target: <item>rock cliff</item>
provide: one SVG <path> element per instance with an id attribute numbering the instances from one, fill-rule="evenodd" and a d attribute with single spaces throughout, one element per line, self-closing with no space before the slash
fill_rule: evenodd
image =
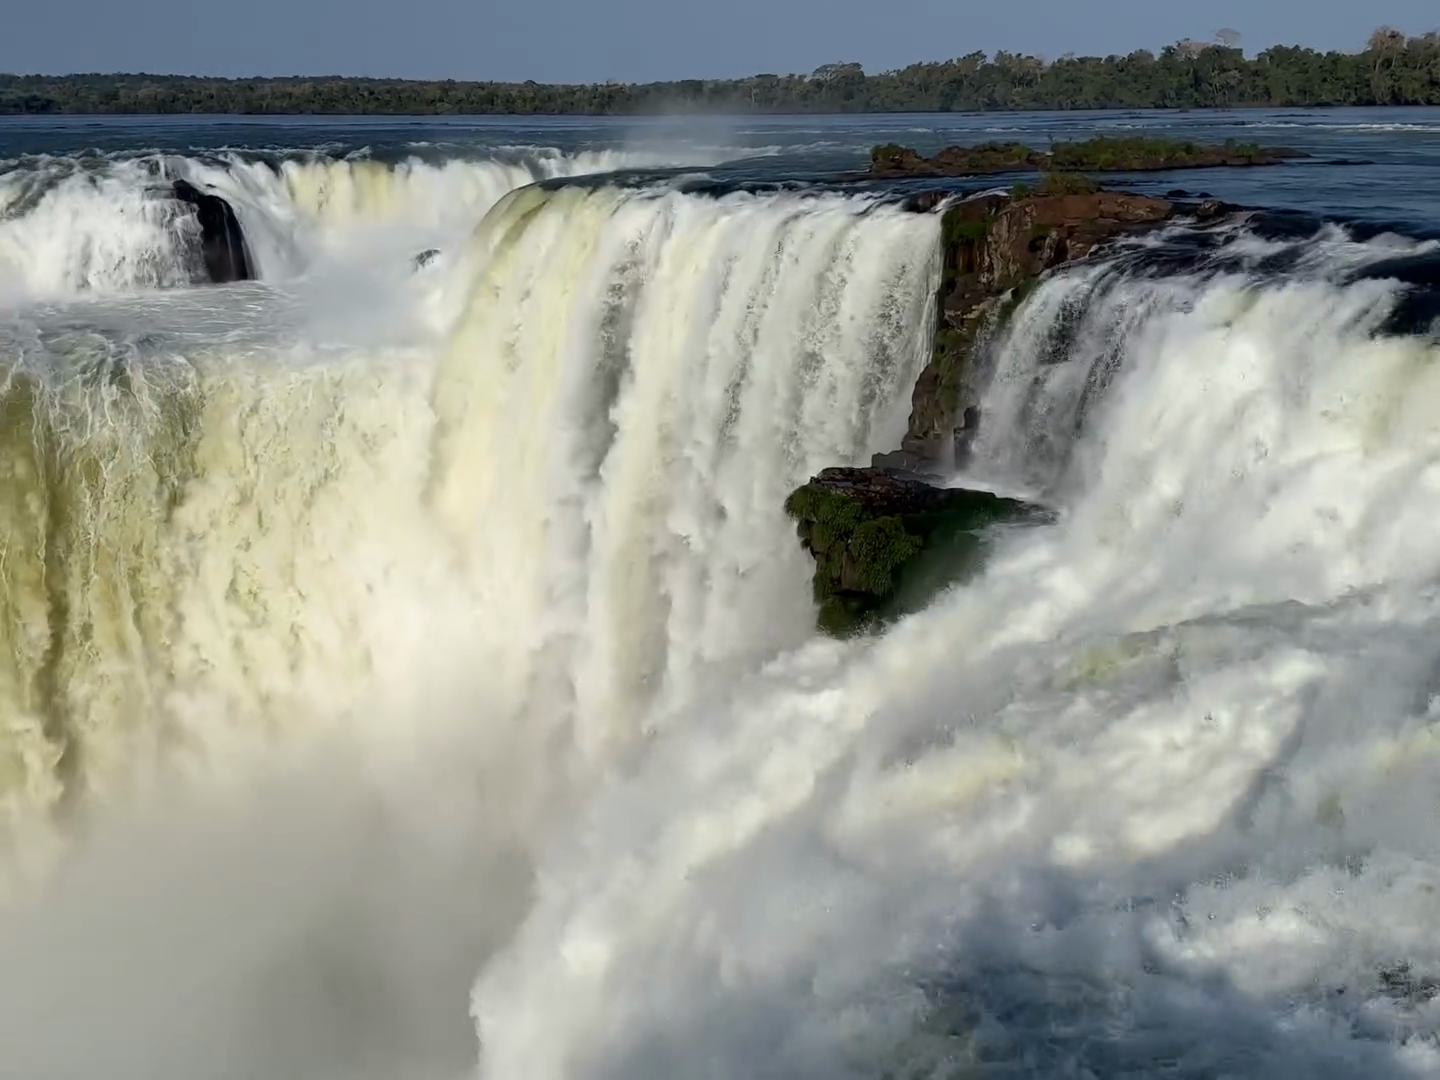
<path id="1" fill-rule="evenodd" d="M 815 558 L 814 591 L 821 629 L 842 635 L 919 607 L 939 589 L 962 578 L 976 566 L 992 527 L 1002 523 L 1033 524 L 1051 519 L 1042 507 L 984 492 L 932 486 L 938 475 L 962 462 L 981 422 L 976 355 L 1045 272 L 1090 255 L 1099 246 L 1171 221 L 1183 207 L 1168 199 L 1097 190 L 1080 178 L 1051 179 L 1041 191 L 978 197 L 955 203 L 942 212 L 942 264 L 933 352 L 914 388 L 908 430 L 898 451 L 877 455 L 869 468 L 827 468 L 791 494 L 786 504 L 803 547 Z M 910 205 L 921 211 L 936 209 L 944 195 L 914 197 Z M 1227 209 L 1214 203 L 1185 208 L 1200 217 L 1214 217 Z"/>
<path id="2" fill-rule="evenodd" d="M 1015 197 L 993 195 L 962 202 L 945 211 L 942 228 L 942 273 L 933 356 L 914 388 L 909 428 L 902 444 L 903 455 L 884 464 L 913 468 L 926 463 L 955 464 L 982 418 L 977 412 L 979 387 L 974 384 L 972 355 L 982 339 L 999 331 L 1005 318 L 1045 271 L 1085 257 L 1102 243 L 1164 224 L 1176 215 L 1176 202 L 1134 194 L 1097 191 L 1025 194 Z"/>
<path id="3" fill-rule="evenodd" d="M 201 252 L 206 271 L 212 282 L 219 284 L 250 280 L 254 275 L 249 249 L 238 219 L 229 203 L 219 196 L 202 191 L 186 180 L 178 179 L 172 183 L 172 196 L 180 202 L 194 207 L 201 230 Z"/>

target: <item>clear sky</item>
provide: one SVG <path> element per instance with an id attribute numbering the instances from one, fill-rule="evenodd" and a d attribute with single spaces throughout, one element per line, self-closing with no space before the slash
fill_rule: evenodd
<path id="1" fill-rule="evenodd" d="M 1355 51 L 1378 25 L 1391 24 L 1412 35 L 1440 28 L 1440 0 L 1216 0 L 1210 3 L 1167 3 L 1160 0 L 420 0 L 247 0 L 225 5 L 184 0 L 5 0 L 0 8 L 0 72 L 44 73 L 136 71 L 225 75 L 343 74 L 427 78 L 565 81 L 637 80 L 807 72 L 826 62 L 858 61 L 871 73 L 911 63 L 1003 48 L 1055 57 L 1067 52 L 1101 54 L 1159 47 L 1184 37 L 1209 38 L 1223 26 L 1241 31 L 1247 52 L 1283 42 Z"/>

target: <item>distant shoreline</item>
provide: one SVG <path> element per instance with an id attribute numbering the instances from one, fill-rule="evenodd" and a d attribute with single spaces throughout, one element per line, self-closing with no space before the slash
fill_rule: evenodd
<path id="1" fill-rule="evenodd" d="M 0 75 L 0 115 L 511 115 L 635 116 L 679 113 L 782 114 L 987 113 L 1051 111 L 1440 105 L 1440 33 L 1409 38 L 1392 31 L 1377 31 L 1364 51 L 1353 54 L 1277 46 L 1248 59 L 1239 48 L 1182 41 L 1155 54 L 1144 50 L 1121 57 L 1068 57 L 1055 61 L 1006 53 L 980 54 L 870 75 L 855 64 L 831 64 L 806 75 L 760 75 L 728 80 L 690 80 L 637 84 L 553 84 L 409 80 L 344 77 L 222 78 L 146 74 Z"/>

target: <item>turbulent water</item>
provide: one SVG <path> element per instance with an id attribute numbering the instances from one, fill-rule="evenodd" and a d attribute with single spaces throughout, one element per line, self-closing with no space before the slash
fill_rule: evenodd
<path id="1" fill-rule="evenodd" d="M 1001 538 L 982 574 L 875 637 L 840 642 L 814 636 L 808 565 L 781 504 L 813 472 L 898 446 L 934 325 L 940 224 L 880 191 L 775 185 L 830 160 L 795 145 L 726 147 L 707 143 L 373 152 L 275 149 L 21 145 L 0 176 L 0 1072 L 30 1078 L 485 1080 L 803 1077 L 1419 1076 L 1440 1074 L 1440 853 L 1433 825 L 1440 774 L 1440 370 L 1433 242 L 1405 201 L 1376 200 L 1363 222 L 1258 216 L 1219 227 L 1177 226 L 1046 279 L 987 349 L 981 433 L 960 482 L 1022 492 L 1058 508 L 1057 523 Z M 157 190 L 178 178 L 224 195 L 242 224 L 259 280 L 206 285 L 193 215 Z"/>
<path id="2" fill-rule="evenodd" d="M 622 166 L 635 167 L 652 160 L 643 154 L 597 152 L 568 155 L 528 148 L 491 159 L 430 162 L 414 157 L 392 162 L 308 154 L 260 155 L 229 152 L 199 158 L 172 154 L 130 154 L 78 157 L 44 155 L 16 162 L 0 176 L 0 292 L 34 297 L 183 286 L 205 280 L 196 245 L 200 231 L 194 215 L 168 197 L 170 182 L 184 180 L 226 199 L 234 209 L 263 280 L 279 280 L 311 272 L 319 262 L 378 258 L 389 241 L 397 258 L 464 235 L 509 191 L 544 179 L 610 172 Z"/>

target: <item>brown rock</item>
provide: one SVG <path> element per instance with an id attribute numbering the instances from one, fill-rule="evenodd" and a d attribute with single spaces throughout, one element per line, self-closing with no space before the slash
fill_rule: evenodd
<path id="1" fill-rule="evenodd" d="M 964 453 L 973 434 L 962 421 L 965 406 L 973 403 L 979 387 L 972 385 L 971 357 L 978 343 L 994 334 L 1010 311 L 1043 272 L 1089 256 L 1097 247 L 1118 237 L 1158 226 L 1176 215 L 1175 202 L 1131 193 L 1096 191 L 1085 193 L 1036 194 L 1013 198 L 989 196 L 960 203 L 946 212 L 943 228 L 943 274 L 934 354 L 915 385 L 910 422 L 901 448 L 909 455 L 948 465 Z"/>

